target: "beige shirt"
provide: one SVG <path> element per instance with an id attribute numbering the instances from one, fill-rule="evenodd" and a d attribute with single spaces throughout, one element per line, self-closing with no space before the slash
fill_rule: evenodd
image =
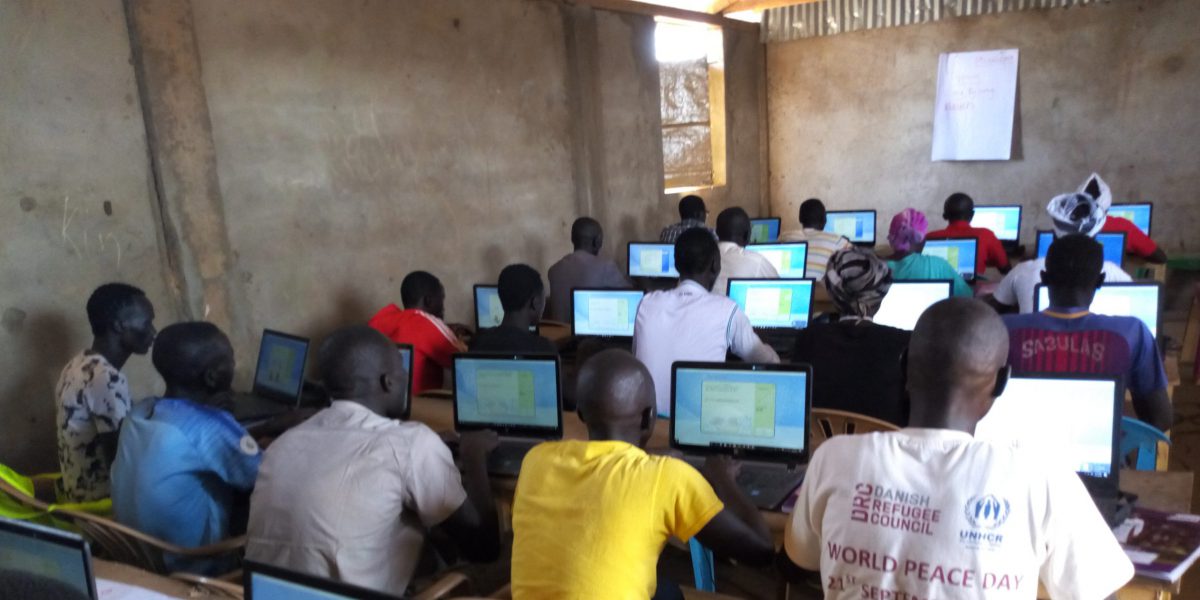
<path id="1" fill-rule="evenodd" d="M 251 500 L 246 558 L 401 596 L 407 587 L 424 545 L 424 530 L 443 522 L 463 504 L 467 496 L 449 450 L 433 431 L 423 424 L 387 419 L 352 401 L 334 401 L 331 406 L 278 438 L 266 451 Z"/>
<path id="2" fill-rule="evenodd" d="M 757 252 L 749 251 L 734 242 L 719 242 L 718 246 L 721 254 L 721 272 L 713 288 L 713 292 L 722 295 L 728 295 L 728 279 L 776 279 L 780 277 L 777 271 L 767 258 Z"/>
<path id="3" fill-rule="evenodd" d="M 790 242 L 808 242 L 805 277 L 820 281 L 825 273 L 830 257 L 837 251 L 852 246 L 848 239 L 840 235 L 809 228 L 805 228 L 798 231 L 794 230 L 783 233 L 779 239 L 779 243 Z"/>

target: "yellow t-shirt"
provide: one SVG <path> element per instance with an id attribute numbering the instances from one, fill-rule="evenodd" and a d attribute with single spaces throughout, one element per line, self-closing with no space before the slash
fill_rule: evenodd
<path id="1" fill-rule="evenodd" d="M 513 505 L 512 591 L 514 600 L 533 598 L 649 598 L 655 590 L 657 560 L 669 536 L 688 541 L 725 507 L 707 481 L 692 466 L 671 457 L 653 456 L 628 443 L 613 441 L 565 441 L 544 443 L 533 449 L 524 459 Z"/>

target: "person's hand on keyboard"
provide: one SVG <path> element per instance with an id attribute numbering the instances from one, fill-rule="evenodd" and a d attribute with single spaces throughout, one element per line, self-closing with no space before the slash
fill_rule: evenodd
<path id="1" fill-rule="evenodd" d="M 485 464 L 488 456 L 499 444 L 499 437 L 493 430 L 481 430 L 461 433 L 459 437 L 459 454 L 464 461 L 478 461 L 478 464 Z"/>
<path id="2" fill-rule="evenodd" d="M 702 471 L 703 475 L 720 494 L 722 489 L 732 489 L 736 487 L 736 479 L 741 469 L 741 463 L 725 455 L 714 455 L 707 456 Z"/>

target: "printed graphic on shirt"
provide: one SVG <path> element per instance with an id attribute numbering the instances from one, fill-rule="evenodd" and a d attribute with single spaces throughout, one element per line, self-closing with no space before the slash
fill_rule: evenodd
<path id="1" fill-rule="evenodd" d="M 1011 511 L 1011 506 L 1009 500 L 990 494 L 970 498 L 964 506 L 964 515 L 971 527 L 960 531 L 959 536 L 959 542 L 967 548 L 980 549 L 989 549 L 1001 546 L 1005 538 L 998 530 L 1006 521 Z"/>
<path id="2" fill-rule="evenodd" d="M 776 385 L 765 383 L 722 381 L 704 381 L 702 385 L 701 410 L 701 432 L 712 434 L 728 434 L 770 438 L 775 437 Z"/>
<path id="3" fill-rule="evenodd" d="M 68 498 L 77 501 L 98 500 L 109 496 L 110 461 L 96 438 L 101 434 L 117 431 L 131 404 L 126 380 L 123 374 L 111 366 L 102 356 L 89 351 L 77 356 L 63 369 L 58 386 L 58 453 L 62 478 L 59 483 L 60 489 Z"/>
<path id="4" fill-rule="evenodd" d="M 826 545 L 827 559 L 835 565 L 833 572 L 825 582 L 827 590 L 834 592 L 861 589 L 861 598 L 920 600 L 927 597 L 947 597 L 954 590 L 1011 591 L 1020 590 L 1025 577 L 1021 574 L 998 571 L 981 570 L 972 565 L 962 564 L 942 564 L 844 545 L 830 540 Z M 935 584 L 948 588 L 945 593 L 921 596 L 903 589 L 879 587 L 877 581 L 885 577 L 903 582 L 907 582 L 924 587 Z M 878 580 L 865 574 L 863 570 L 880 574 Z M 851 569 L 856 570 L 858 574 L 844 572 Z"/>
<path id="5" fill-rule="evenodd" d="M 930 496 L 868 483 L 856 483 L 851 501 L 850 520 L 882 527 L 932 536 L 935 530 L 934 525 L 942 521 L 942 510 L 930 507 Z"/>
<path id="6" fill-rule="evenodd" d="M 1031 328 L 1012 330 L 1012 350 L 1013 368 L 1017 372 L 1119 374 L 1123 375 L 1131 361 L 1131 351 L 1128 342 L 1118 332 L 1099 330 L 1068 332 Z"/>

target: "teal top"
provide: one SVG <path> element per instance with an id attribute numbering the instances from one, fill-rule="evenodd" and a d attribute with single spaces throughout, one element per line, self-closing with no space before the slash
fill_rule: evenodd
<path id="1" fill-rule="evenodd" d="M 895 280 L 952 280 L 953 297 L 971 297 L 975 294 L 965 281 L 947 261 L 939 257 L 920 254 L 911 254 L 899 261 L 887 261 Z"/>

